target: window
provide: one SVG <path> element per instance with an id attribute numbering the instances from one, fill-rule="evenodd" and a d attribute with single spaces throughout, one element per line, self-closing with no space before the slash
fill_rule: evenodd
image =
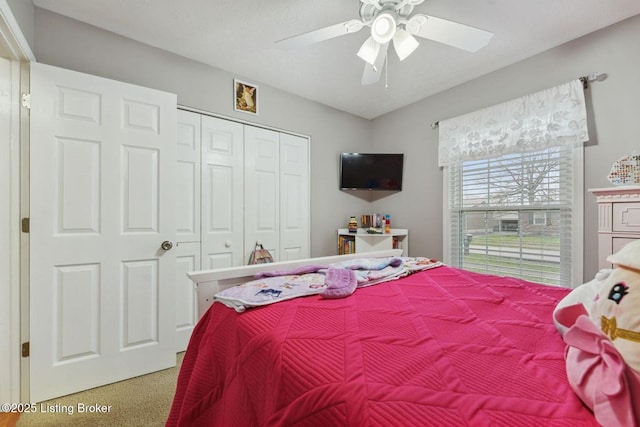
<path id="1" fill-rule="evenodd" d="M 449 238 L 448 263 L 471 271 L 517 277 L 531 281 L 555 285 L 572 286 L 581 275 L 581 247 L 574 247 L 575 233 L 582 234 L 582 202 L 576 203 L 576 194 L 582 194 L 581 148 L 563 147 L 553 147 L 526 153 L 513 153 L 487 159 L 463 161 L 448 168 L 448 211 L 444 215 L 449 224 Z"/>
<path id="2" fill-rule="evenodd" d="M 445 202 L 444 223 L 445 263 L 473 271 L 518 277 L 537 282 L 570 287 L 582 282 L 582 206 L 583 184 L 582 143 L 588 139 L 583 85 L 578 79 L 571 82 L 458 117 L 440 122 L 439 165 L 444 168 Z"/>

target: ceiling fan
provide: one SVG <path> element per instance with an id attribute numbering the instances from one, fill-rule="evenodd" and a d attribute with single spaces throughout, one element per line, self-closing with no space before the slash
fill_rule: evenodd
<path id="1" fill-rule="evenodd" d="M 366 26 L 371 28 L 370 34 L 356 54 L 366 62 L 362 80 L 363 85 L 376 83 L 380 79 L 381 73 L 386 61 L 389 43 L 393 42 L 393 47 L 400 60 L 404 60 L 418 47 L 419 43 L 414 36 L 422 37 L 471 52 L 475 52 L 487 45 L 494 33 L 444 19 L 422 14 L 410 16 L 416 6 L 425 0 L 360 0 L 360 19 L 354 19 L 275 42 L 280 46 L 288 48 L 301 47 L 340 36 L 357 32 Z"/>

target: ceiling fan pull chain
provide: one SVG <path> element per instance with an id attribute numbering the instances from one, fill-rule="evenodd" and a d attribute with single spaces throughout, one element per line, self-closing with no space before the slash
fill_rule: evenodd
<path id="1" fill-rule="evenodd" d="M 388 56 L 386 56 L 385 59 L 385 90 L 389 89 L 388 88 Z"/>

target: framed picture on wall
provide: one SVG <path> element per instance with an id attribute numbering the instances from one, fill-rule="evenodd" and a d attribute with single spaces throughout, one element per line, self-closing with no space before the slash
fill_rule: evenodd
<path id="1" fill-rule="evenodd" d="M 257 115 L 258 115 L 258 86 L 254 84 L 235 79 L 234 80 L 234 110 Z"/>

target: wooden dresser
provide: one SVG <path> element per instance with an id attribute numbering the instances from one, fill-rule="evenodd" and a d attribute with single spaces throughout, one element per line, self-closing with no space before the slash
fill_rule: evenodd
<path id="1" fill-rule="evenodd" d="M 623 246 L 633 240 L 640 239 L 640 185 L 636 186 L 625 186 L 590 189 L 589 191 L 596 196 L 598 207 L 598 259 L 599 269 L 606 268 L 611 268 L 611 264 L 606 261 L 607 256 L 618 251 Z"/>

